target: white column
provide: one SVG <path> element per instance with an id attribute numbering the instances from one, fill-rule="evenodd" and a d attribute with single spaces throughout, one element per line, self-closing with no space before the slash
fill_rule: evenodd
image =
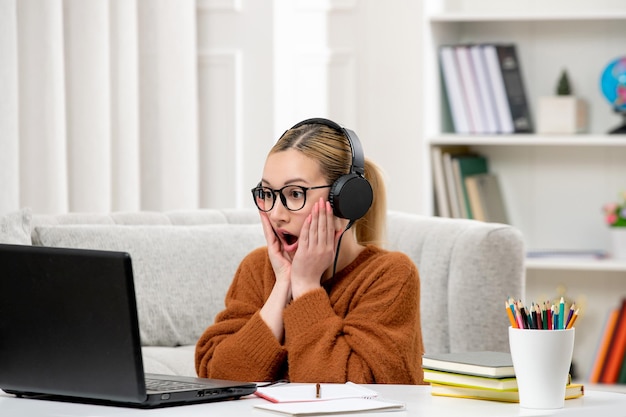
<path id="1" fill-rule="evenodd" d="M 65 0 L 65 36 L 66 58 L 68 129 L 68 159 L 70 211 L 95 211 L 108 212 L 111 208 L 111 122 L 109 27 L 109 0 Z"/>
<path id="2" fill-rule="evenodd" d="M 113 210 L 133 211 L 140 209 L 140 171 L 139 148 L 139 75 L 137 7 L 137 0 L 111 0 L 110 18 L 111 62 L 111 113 L 112 191 L 111 200 Z"/>
<path id="3" fill-rule="evenodd" d="M 61 0 L 19 0 L 17 4 L 18 28 L 19 84 L 20 173 L 21 205 L 32 207 L 35 212 L 54 213 L 66 212 L 68 205 L 66 159 L 66 128 L 63 39 L 63 5 Z"/>
<path id="4" fill-rule="evenodd" d="M 15 0 L 0 0 L 0 58 L 0 109 L 0 213 L 13 210 L 19 208 L 19 142 L 18 119 L 18 66 L 17 43 L 17 16 Z"/>
<path id="5" fill-rule="evenodd" d="M 198 118 L 196 28 L 196 2 L 192 0 L 139 0 L 138 14 L 139 28 L 141 151 L 142 208 L 152 210 L 198 207 Z"/>

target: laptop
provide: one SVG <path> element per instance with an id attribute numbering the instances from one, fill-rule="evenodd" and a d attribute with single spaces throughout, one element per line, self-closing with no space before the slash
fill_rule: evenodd
<path id="1" fill-rule="evenodd" d="M 175 376 L 144 374 L 131 259 L 129 253 L 108 251 L 0 244 L 0 390 L 19 396 L 148 408 L 240 398 L 256 391 L 256 383 Z"/>

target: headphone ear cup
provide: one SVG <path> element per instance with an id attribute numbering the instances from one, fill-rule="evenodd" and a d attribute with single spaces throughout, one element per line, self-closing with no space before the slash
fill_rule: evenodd
<path id="1" fill-rule="evenodd" d="M 329 195 L 329 200 L 333 208 L 334 215 L 353 221 L 357 220 L 365 215 L 371 206 L 373 199 L 373 192 L 370 183 L 363 177 L 354 173 L 341 176 L 334 182 Z"/>

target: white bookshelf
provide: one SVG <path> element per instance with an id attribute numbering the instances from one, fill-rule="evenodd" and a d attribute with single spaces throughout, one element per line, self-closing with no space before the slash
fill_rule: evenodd
<path id="1" fill-rule="evenodd" d="M 607 135 L 608 131 L 622 122 L 601 94 L 599 83 L 601 72 L 609 61 L 626 53 L 626 2 L 614 0 L 552 0 L 548 1 L 528 0 L 521 2 L 493 0 L 424 0 L 423 13 L 423 126 L 424 212 L 434 214 L 434 202 L 430 155 L 432 146 L 464 144 L 488 157 L 490 170 L 498 175 L 510 221 L 523 232 L 527 249 L 597 249 L 610 251 L 609 231 L 603 220 L 602 205 L 617 199 L 619 191 L 626 190 L 626 135 Z M 444 98 L 437 54 L 439 45 L 448 44 L 489 42 L 515 43 L 533 123 L 539 96 L 553 95 L 561 70 L 566 68 L 575 94 L 587 101 L 589 109 L 589 130 L 586 134 L 568 135 L 517 134 L 513 135 L 454 135 Z M 587 377 L 608 306 L 617 305 L 626 292 L 626 262 L 613 260 L 528 259 L 526 297 L 553 296 L 564 289 L 571 298 L 584 300 L 586 311 L 578 324 L 575 358 L 581 377 Z"/>

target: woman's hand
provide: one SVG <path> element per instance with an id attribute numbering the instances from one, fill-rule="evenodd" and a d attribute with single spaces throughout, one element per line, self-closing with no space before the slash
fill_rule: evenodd
<path id="1" fill-rule="evenodd" d="M 276 282 L 269 297 L 260 311 L 261 317 L 272 331 L 277 340 L 282 341 L 284 334 L 284 327 L 282 315 L 284 308 L 292 299 L 291 280 L 291 261 L 287 254 L 282 250 L 282 246 L 273 229 L 266 212 L 260 212 L 261 221 L 263 226 L 264 234 L 267 242 L 270 261 L 276 277 Z"/>
<path id="2" fill-rule="evenodd" d="M 294 299 L 308 291 L 320 287 L 322 275 L 333 263 L 335 252 L 336 235 L 334 223 L 334 216 L 330 202 L 320 198 L 303 224 L 298 243 L 298 247 L 291 266 L 291 282 L 292 294 Z"/>
<path id="3" fill-rule="evenodd" d="M 264 233 L 268 248 L 268 253 L 277 281 L 289 280 L 291 273 L 291 265 L 292 261 L 288 253 L 283 250 L 282 245 L 275 232 L 272 226 L 267 213 L 260 211 L 260 215 Z"/>

